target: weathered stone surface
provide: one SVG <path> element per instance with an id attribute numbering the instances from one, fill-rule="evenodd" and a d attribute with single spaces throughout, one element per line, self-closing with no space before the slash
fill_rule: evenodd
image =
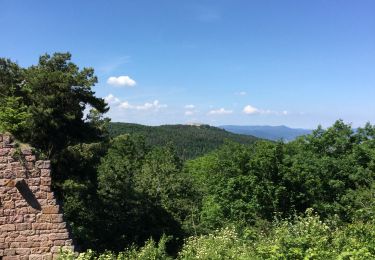
<path id="1" fill-rule="evenodd" d="M 13 143 L 13 136 L 0 134 L 0 259 L 5 260 L 49 260 L 56 259 L 60 248 L 74 249 L 73 244 L 65 223 L 59 206 L 51 189 L 51 177 L 50 162 L 46 161 L 38 160 L 33 153 L 33 149 L 29 147 L 21 148 L 19 152 Z"/>

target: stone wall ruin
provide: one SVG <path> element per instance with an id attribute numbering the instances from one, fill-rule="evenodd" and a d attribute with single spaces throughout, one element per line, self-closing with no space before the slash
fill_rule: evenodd
<path id="1" fill-rule="evenodd" d="M 48 161 L 37 160 L 30 147 L 18 147 L 14 144 L 11 136 L 0 134 L 0 259 L 5 260 L 44 260 L 56 258 L 60 248 L 70 249 L 73 250 L 73 244 L 62 214 L 51 189 L 50 162 Z"/>

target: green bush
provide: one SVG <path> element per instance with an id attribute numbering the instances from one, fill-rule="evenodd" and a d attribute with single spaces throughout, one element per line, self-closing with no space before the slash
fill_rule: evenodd
<path id="1" fill-rule="evenodd" d="M 212 234 L 193 237 L 188 238 L 181 251 L 177 259 L 185 259 L 183 260 L 194 259 L 253 259 L 252 250 L 247 244 L 238 234 L 233 227 L 228 227 L 223 229 Z"/>
<path id="2" fill-rule="evenodd" d="M 109 251 L 107 251 L 101 254 L 96 254 L 93 250 L 88 250 L 83 253 L 75 254 L 74 252 L 61 250 L 58 260 L 75 260 L 73 259 L 81 260 L 95 260 L 93 259 L 102 260 L 167 260 L 171 259 L 166 252 L 166 244 L 170 238 L 163 236 L 158 243 L 151 239 L 146 242 L 144 246 L 140 248 L 132 247 L 127 249 L 123 252 L 117 254 Z"/>
<path id="3" fill-rule="evenodd" d="M 186 239 L 184 244 L 176 259 L 183 260 L 203 259 L 207 260 L 226 259 L 311 259 L 375 259 L 375 226 L 371 223 L 356 222 L 348 225 L 340 225 L 334 220 L 322 221 L 312 209 L 308 209 L 304 215 L 281 221 L 274 220 L 268 231 L 254 228 L 250 230 L 239 230 L 233 226 L 226 227 L 206 235 L 193 236 Z M 98 259 L 119 260 L 125 259 L 146 260 L 165 260 L 172 259 L 166 252 L 166 244 L 168 240 L 164 235 L 158 243 L 153 240 L 148 240 L 142 248 L 131 247 L 118 254 L 108 252 L 98 255 L 90 251 L 76 255 L 70 252 L 63 252 L 60 256 L 60 260 L 71 260 L 75 259 L 84 260 Z"/>

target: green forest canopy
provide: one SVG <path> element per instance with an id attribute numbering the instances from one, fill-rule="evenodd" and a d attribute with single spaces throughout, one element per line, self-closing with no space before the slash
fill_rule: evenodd
<path id="1" fill-rule="evenodd" d="M 111 250 L 124 259 L 167 259 L 172 257 L 183 259 L 375 259 L 375 127 L 369 124 L 354 131 L 351 126 L 340 120 L 327 129 L 318 128 L 311 134 L 288 143 L 249 139 L 207 126 L 201 128 L 181 126 L 163 126 L 159 128 L 145 128 L 143 137 L 133 132 L 118 135 L 124 125 L 112 124 L 102 116 L 109 109 L 103 99 L 97 98 L 91 88 L 97 82 L 93 69 L 81 69 L 70 61 L 71 55 L 67 53 L 41 56 L 38 64 L 25 69 L 8 59 L 0 59 L 0 129 L 14 134 L 20 141 L 31 143 L 42 155 L 51 159 L 53 168 L 53 187 L 63 204 L 64 214 L 71 227 L 74 238 L 80 250 L 93 249 L 99 252 Z M 83 111 L 88 105 L 94 109 L 83 119 Z M 183 146 L 192 147 L 188 154 L 180 150 Z M 89 252 L 84 256 L 90 260 L 94 253 Z M 226 137 L 235 141 L 222 144 Z M 142 128 L 142 126 L 126 125 L 131 128 Z"/>
<path id="2" fill-rule="evenodd" d="M 245 135 L 240 135 L 231 133 L 219 128 L 207 125 L 172 125 L 150 126 L 146 126 L 137 124 L 123 123 L 118 122 L 114 123 L 112 121 L 109 125 L 109 131 L 111 138 L 123 134 L 140 135 L 144 137 L 147 145 L 152 146 L 161 146 L 172 145 L 175 149 L 177 155 L 184 159 L 191 159 L 200 156 L 218 148 L 226 142 L 224 141 L 231 141 L 243 144 L 251 144 L 260 139 L 253 136 Z"/>

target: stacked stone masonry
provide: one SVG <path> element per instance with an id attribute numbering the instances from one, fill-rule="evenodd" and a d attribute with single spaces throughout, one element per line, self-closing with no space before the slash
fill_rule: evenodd
<path id="1" fill-rule="evenodd" d="M 59 207 L 51 189 L 51 180 L 50 161 L 45 161 L 37 160 L 30 147 L 16 147 L 10 135 L 0 135 L 0 259 L 5 260 L 44 260 L 57 258 L 60 248 L 73 250 L 73 244 Z"/>

